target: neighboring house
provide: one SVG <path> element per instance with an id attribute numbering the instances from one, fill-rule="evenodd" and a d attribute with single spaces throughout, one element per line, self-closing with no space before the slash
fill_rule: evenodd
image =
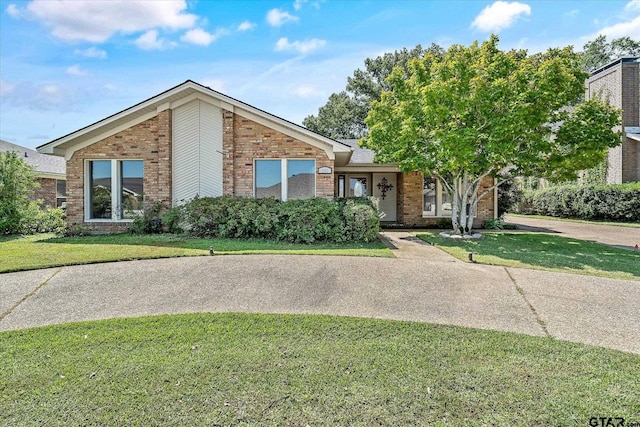
<path id="1" fill-rule="evenodd" d="M 623 142 L 621 146 L 609 150 L 607 169 L 607 183 L 619 183 L 640 181 L 640 57 L 623 57 L 594 71 L 586 82 L 586 100 L 595 97 L 607 100 L 611 105 L 623 110 L 622 136 Z"/>
<path id="2" fill-rule="evenodd" d="M 35 189 L 32 199 L 43 199 L 43 207 L 66 207 L 66 173 L 65 175 L 66 162 L 59 157 L 43 154 L 31 149 L 23 147 L 0 139 L 0 151 L 16 151 L 26 164 L 32 166 L 37 175 L 37 180 L 40 186 Z"/>
<path id="3" fill-rule="evenodd" d="M 133 192 L 147 204 L 160 201 L 174 206 L 197 196 L 274 197 L 281 200 L 315 197 L 327 198 L 365 195 L 378 197 L 385 220 L 410 226 L 428 224 L 450 215 L 450 204 L 440 185 L 430 178 L 424 179 L 421 173 L 402 173 L 393 165 L 373 164 L 373 153 L 358 147 L 355 141 L 337 141 L 326 137 L 191 81 L 187 81 L 158 95 L 79 130 L 38 147 L 38 151 L 65 157 L 67 164 L 67 222 L 91 227 L 97 231 L 121 231 L 131 219 L 130 212 L 139 208 L 131 198 Z M 495 216 L 495 192 L 479 204 L 477 224 Z"/>

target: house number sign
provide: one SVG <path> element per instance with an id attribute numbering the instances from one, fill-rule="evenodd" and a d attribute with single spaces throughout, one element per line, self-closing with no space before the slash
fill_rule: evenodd
<path id="1" fill-rule="evenodd" d="M 386 192 L 393 188 L 393 185 L 388 183 L 386 177 L 383 177 L 380 183 L 377 184 L 378 189 L 380 189 L 381 193 L 381 198 L 384 200 L 386 196 Z"/>
<path id="2" fill-rule="evenodd" d="M 330 174 L 332 173 L 332 169 L 329 167 L 325 166 L 318 168 L 318 173 L 321 174 Z"/>

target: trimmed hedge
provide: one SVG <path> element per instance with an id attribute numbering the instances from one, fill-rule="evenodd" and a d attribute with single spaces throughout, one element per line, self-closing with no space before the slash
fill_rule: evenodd
<path id="1" fill-rule="evenodd" d="M 318 198 L 282 202 L 274 199 L 259 199 L 224 196 L 214 198 L 210 197 L 196 198 L 185 205 L 173 209 L 172 214 L 172 229 L 180 228 L 195 236 L 204 237 L 260 238 L 271 239 L 296 243 L 361 241 L 368 242 L 376 239 L 380 228 L 380 221 L 376 207 L 373 201 L 366 198 L 355 198 L 330 200 Z"/>
<path id="2" fill-rule="evenodd" d="M 570 185 L 548 188 L 525 193 L 522 200 L 515 209 L 516 213 L 532 214 L 566 218 L 573 218 L 589 220 L 604 220 L 626 222 L 640 222 L 640 183 L 631 183 L 627 184 L 601 185 Z"/>

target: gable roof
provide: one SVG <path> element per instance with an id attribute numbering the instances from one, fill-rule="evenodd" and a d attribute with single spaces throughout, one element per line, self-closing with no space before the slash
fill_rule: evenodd
<path id="1" fill-rule="evenodd" d="M 0 151 L 17 151 L 26 164 L 27 164 L 33 167 L 37 174 L 42 177 L 46 177 L 58 179 L 64 179 L 66 175 L 66 164 L 65 160 L 59 157 L 40 153 L 34 150 L 2 140 L 0 140 Z"/>
<path id="2" fill-rule="evenodd" d="M 127 128 L 156 116 L 159 112 L 179 106 L 194 99 L 200 99 L 279 131 L 309 144 L 316 146 L 325 150 L 330 158 L 336 158 L 336 163 L 345 164 L 349 159 L 352 151 L 350 147 L 335 140 L 316 133 L 301 126 L 216 91 L 191 80 L 187 81 L 137 104 L 78 130 L 37 147 L 38 152 L 64 156 L 68 159 L 77 149 L 85 147 Z"/>

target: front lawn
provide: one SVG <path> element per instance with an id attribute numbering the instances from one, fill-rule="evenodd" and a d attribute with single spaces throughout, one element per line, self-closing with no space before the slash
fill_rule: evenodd
<path id="1" fill-rule="evenodd" d="M 439 238 L 437 231 L 417 234 L 419 238 L 435 245 L 461 260 L 468 260 L 468 253 L 472 251 L 474 261 L 478 263 L 514 267 L 541 269 L 615 278 L 640 280 L 640 252 L 636 252 L 612 247 L 606 245 L 541 233 L 486 232 L 481 240 Z"/>
<path id="2" fill-rule="evenodd" d="M 528 425 L 589 425 L 590 417 L 624 417 L 627 423 L 640 421 L 640 355 L 525 335 L 447 326 L 382 320 L 316 316 L 233 314 L 193 314 L 79 323 L 0 333 L 0 425 L 142 425 L 289 425 L 296 426 L 453 425 Z"/>
<path id="3" fill-rule="evenodd" d="M 209 255 L 209 246 L 213 246 L 216 255 L 233 254 L 301 254 L 393 257 L 393 253 L 380 242 L 364 243 L 345 243 L 291 244 L 282 242 L 256 239 L 208 239 L 192 238 L 167 234 L 143 235 L 120 234 L 57 238 L 52 233 L 32 236 L 21 237 L 17 236 L 0 238 L 0 273 L 5 272 L 44 268 L 58 266 L 138 259 Z"/>

